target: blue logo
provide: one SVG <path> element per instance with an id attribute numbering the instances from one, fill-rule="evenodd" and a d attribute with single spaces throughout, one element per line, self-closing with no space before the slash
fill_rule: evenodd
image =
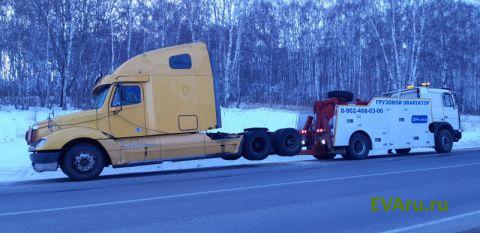
<path id="1" fill-rule="evenodd" d="M 428 121 L 428 116 L 426 115 L 413 115 L 412 118 L 412 123 L 427 123 Z"/>

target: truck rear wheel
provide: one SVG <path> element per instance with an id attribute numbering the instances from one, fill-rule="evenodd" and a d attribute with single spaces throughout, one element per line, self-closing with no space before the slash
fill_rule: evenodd
<path id="1" fill-rule="evenodd" d="M 244 133 L 244 139 L 242 149 L 242 153 L 243 157 L 249 160 L 262 160 L 268 157 L 272 149 L 272 143 L 269 137 L 266 132 L 258 130 L 259 131 L 249 131 Z"/>
<path id="2" fill-rule="evenodd" d="M 411 150 L 411 148 L 405 148 L 401 149 L 395 149 L 396 154 L 405 155 L 405 154 L 409 154 Z"/>
<path id="3" fill-rule="evenodd" d="M 84 181 L 85 180 L 91 180 L 97 178 L 103 170 L 105 165 L 105 161 L 103 153 L 99 148 L 93 145 L 85 143 L 81 143 L 73 146 L 68 149 L 63 157 L 63 162 L 62 160 L 61 167 L 62 171 L 70 178 L 74 180 Z"/>
<path id="4" fill-rule="evenodd" d="M 440 129 L 435 135 L 435 151 L 438 153 L 446 153 L 451 152 L 451 151 L 453 147 L 453 139 L 452 135 L 450 131 L 445 129 Z"/>
<path id="5" fill-rule="evenodd" d="M 351 159 L 355 160 L 364 159 L 368 156 L 370 148 L 369 140 L 364 134 L 360 133 L 356 133 L 351 136 L 348 147 L 347 148 L 347 159 Z"/>
<path id="6" fill-rule="evenodd" d="M 299 132 L 295 129 L 291 128 L 287 128 L 283 129 L 279 129 L 272 135 L 273 149 L 275 153 L 281 156 L 292 156 L 297 155 L 300 151 L 302 146 L 301 141 L 301 136 Z"/>

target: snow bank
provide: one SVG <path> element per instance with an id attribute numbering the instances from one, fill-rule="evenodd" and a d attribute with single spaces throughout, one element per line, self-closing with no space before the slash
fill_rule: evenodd
<path id="1" fill-rule="evenodd" d="M 459 143 L 454 143 L 454 148 L 469 148 L 480 147 L 480 116 L 473 116 L 467 115 L 461 117 L 461 125 L 463 132 L 462 138 Z"/>
<path id="2" fill-rule="evenodd" d="M 222 108 L 222 127 L 219 131 L 231 133 L 235 133 L 242 132 L 244 128 L 261 127 L 265 127 L 273 131 L 281 128 L 290 127 L 296 127 L 298 115 L 297 112 L 286 111 L 270 109 L 266 108 L 250 109 L 228 109 Z"/>
<path id="3" fill-rule="evenodd" d="M 60 170 L 53 172 L 35 173 L 31 167 L 27 145 L 24 139 L 24 134 L 30 125 L 36 121 L 42 120 L 47 118 L 50 110 L 43 108 L 32 108 L 28 111 L 16 110 L 12 107 L 0 107 L 0 182 L 66 177 Z M 272 130 L 287 127 L 297 127 L 303 124 L 305 115 L 290 111 L 270 109 L 266 108 L 259 108 L 255 109 L 222 109 L 222 120 L 223 128 L 218 131 L 234 133 L 243 131 L 244 128 L 255 127 L 266 127 Z M 243 159 L 244 158 L 234 161 L 225 161 L 221 159 L 209 159 L 180 162 L 166 162 L 161 164 L 137 167 L 116 169 L 106 168 L 102 174 L 113 174 L 183 169 L 246 164 L 273 163 L 306 160 L 311 160 L 312 156 L 303 156 L 287 157 L 271 156 L 265 160 L 253 162 Z M 461 142 L 455 144 L 455 148 L 480 147 L 480 117 L 476 116 L 464 116 L 462 119 L 462 127 L 464 130 L 464 137 Z M 56 109 L 55 111 L 56 115 L 64 114 L 73 111 L 63 111 Z M 377 154 L 386 152 L 377 152 Z"/>
<path id="4" fill-rule="evenodd" d="M 1 174 L 1 169 L 8 167 L 20 167 L 31 164 L 28 155 L 28 147 L 24 139 L 25 133 L 30 125 L 31 125 L 35 122 L 47 119 L 52 110 L 45 108 L 31 108 L 27 111 L 15 109 L 13 106 L 0 106 L 0 180 L 2 179 Z M 60 109 L 54 109 L 55 116 L 73 112 L 72 110 L 65 111 Z"/>

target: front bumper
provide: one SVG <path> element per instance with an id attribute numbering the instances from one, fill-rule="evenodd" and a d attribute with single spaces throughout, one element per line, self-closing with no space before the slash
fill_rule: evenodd
<path id="1" fill-rule="evenodd" d="M 458 130 L 454 130 L 453 132 L 453 136 L 454 142 L 458 142 L 462 137 L 462 132 Z"/>
<path id="2" fill-rule="evenodd" d="M 49 171 L 56 171 L 58 168 L 58 162 L 60 155 L 60 151 L 50 151 L 46 152 L 42 151 L 34 151 L 30 154 L 30 158 L 32 162 L 32 166 L 34 170 L 38 172 Z"/>

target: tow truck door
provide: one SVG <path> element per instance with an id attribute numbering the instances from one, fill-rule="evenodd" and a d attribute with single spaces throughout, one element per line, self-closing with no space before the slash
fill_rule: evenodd
<path id="1" fill-rule="evenodd" d="M 459 119 L 458 108 L 456 104 L 452 94 L 447 92 L 446 92 L 442 94 L 443 110 L 443 115 L 444 121 L 449 123 L 453 128 L 454 130 L 459 129 Z"/>
<path id="2" fill-rule="evenodd" d="M 441 94 L 439 93 L 429 93 L 429 95 L 424 97 L 429 98 L 430 98 L 432 102 L 432 121 L 435 122 L 444 122 L 445 120 L 444 116 L 443 103 L 443 98 Z"/>

